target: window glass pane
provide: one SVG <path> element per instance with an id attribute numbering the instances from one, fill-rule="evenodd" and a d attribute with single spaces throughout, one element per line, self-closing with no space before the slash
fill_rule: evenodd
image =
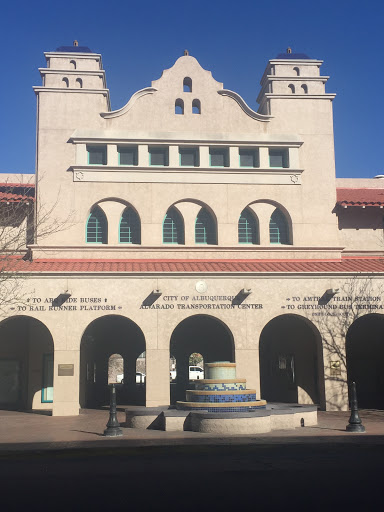
<path id="1" fill-rule="evenodd" d="M 95 208 L 90 215 L 87 223 L 86 236 L 86 241 L 89 243 L 107 243 L 107 226 L 106 219 L 104 214 L 100 208 Z"/>
<path id="2" fill-rule="evenodd" d="M 183 166 L 189 166 L 191 167 L 198 166 L 198 150 L 196 149 L 187 149 L 181 148 L 179 149 L 180 157 L 180 165 Z"/>
<path id="3" fill-rule="evenodd" d="M 258 151 L 256 150 L 239 150 L 240 160 L 240 166 L 243 167 L 258 167 Z"/>
<path id="4" fill-rule="evenodd" d="M 172 207 L 167 213 L 164 219 L 163 224 L 163 243 L 184 244 L 184 232 L 183 221 L 179 213 Z"/>
<path id="5" fill-rule="evenodd" d="M 288 156 L 287 151 L 283 150 L 270 150 L 269 153 L 270 167 L 288 167 Z"/>
<path id="6" fill-rule="evenodd" d="M 97 146 L 91 147 L 87 146 L 88 154 L 88 160 L 89 164 L 98 165 L 106 165 L 107 163 L 107 154 L 106 147 L 104 146 Z"/>
<path id="7" fill-rule="evenodd" d="M 200 244 L 216 244 L 216 232 L 214 220 L 208 211 L 202 208 L 199 213 L 196 219 L 195 228 L 195 243 Z"/>
<path id="8" fill-rule="evenodd" d="M 258 224 L 255 218 L 249 210 L 243 210 L 240 216 L 238 224 L 238 239 L 239 243 L 258 244 Z"/>
<path id="9" fill-rule="evenodd" d="M 210 165 L 213 166 L 222 167 L 230 165 L 229 164 L 228 151 L 227 147 L 222 149 L 210 149 Z"/>
<path id="10" fill-rule="evenodd" d="M 122 148 L 118 148 L 119 154 L 119 164 L 122 165 L 137 165 L 137 147 L 120 147 Z"/>
<path id="11" fill-rule="evenodd" d="M 288 230 L 288 226 L 285 217 L 280 210 L 276 209 L 271 216 L 269 228 L 270 234 L 270 244 L 289 244 Z"/>
<path id="12" fill-rule="evenodd" d="M 153 165 L 164 166 L 168 165 L 168 150 L 164 148 L 151 148 L 149 149 L 150 155 L 150 165 Z"/>
<path id="13" fill-rule="evenodd" d="M 124 210 L 120 223 L 120 227 L 119 240 L 121 243 L 125 243 L 140 244 L 141 240 L 141 233 L 140 220 L 137 214 L 133 209 L 129 207 Z"/>

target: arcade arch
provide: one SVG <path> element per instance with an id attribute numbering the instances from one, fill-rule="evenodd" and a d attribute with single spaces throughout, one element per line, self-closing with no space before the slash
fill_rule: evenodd
<path id="1" fill-rule="evenodd" d="M 321 337 L 315 325 L 307 319 L 298 315 L 285 314 L 274 318 L 263 328 L 260 337 L 260 375 L 261 397 L 272 402 L 311 404 L 319 404 L 321 408 L 325 410 L 324 372 Z"/>
<path id="2" fill-rule="evenodd" d="M 85 330 L 81 340 L 80 355 L 80 407 L 85 408 L 97 408 L 109 403 L 108 373 L 110 357 L 115 354 L 119 354 L 123 360 L 123 370 L 124 378 L 123 385 L 117 392 L 118 403 L 126 405 L 145 405 L 145 382 L 136 383 L 136 360 L 145 350 L 145 338 L 143 333 L 136 323 L 125 317 L 118 315 L 106 315 L 91 322 Z"/>
<path id="3" fill-rule="evenodd" d="M 54 348 L 52 336 L 49 330 L 40 320 L 27 316 L 15 316 L 0 322 L 0 409 L 20 409 L 24 410 L 39 409 L 52 409 L 53 395 L 53 362 Z"/>
<path id="4" fill-rule="evenodd" d="M 384 359 L 384 315 L 376 314 L 367 314 L 354 321 L 348 330 L 346 338 L 346 354 L 348 383 L 356 381 L 358 403 L 360 408 L 375 409 L 384 409 L 384 375 L 383 371 Z"/>
<path id="5" fill-rule="evenodd" d="M 207 315 L 193 315 L 185 319 L 178 324 L 171 335 L 170 346 L 170 353 L 176 360 L 176 368 L 177 372 L 175 382 L 171 383 L 171 405 L 177 401 L 185 399 L 185 392 L 188 388 L 189 380 L 189 359 L 191 354 L 198 353 L 203 357 L 204 363 L 219 361 L 226 361 L 235 362 L 235 351 L 233 335 L 228 327 L 220 319 Z"/>

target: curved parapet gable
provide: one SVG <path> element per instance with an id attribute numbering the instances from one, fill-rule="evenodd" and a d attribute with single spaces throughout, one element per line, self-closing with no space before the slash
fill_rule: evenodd
<path id="1" fill-rule="evenodd" d="M 268 121 L 273 118 L 273 116 L 260 114 L 250 108 L 243 98 L 237 93 L 233 91 L 225 89 L 217 90 L 217 93 L 223 96 L 227 96 L 231 98 L 236 101 L 245 113 L 252 118 L 264 122 Z"/>
<path id="2" fill-rule="evenodd" d="M 152 87 L 148 87 L 138 91 L 134 93 L 124 107 L 120 109 L 110 112 L 100 113 L 100 116 L 106 119 L 109 119 L 121 116 L 128 112 L 133 106 L 138 99 L 148 94 L 152 94 L 158 90 Z"/>

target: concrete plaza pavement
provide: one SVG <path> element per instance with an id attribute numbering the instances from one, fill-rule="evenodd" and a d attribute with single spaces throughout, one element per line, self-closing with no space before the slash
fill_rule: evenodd
<path id="1" fill-rule="evenodd" d="M 156 430 L 143 430 L 127 428 L 123 428 L 123 436 L 115 439 L 105 438 L 103 434 L 108 418 L 108 410 L 83 409 L 79 416 L 61 417 L 54 417 L 42 414 L 14 411 L 0 411 L 0 452 L 13 450 L 42 449 L 57 449 L 73 447 L 102 447 L 107 445 L 148 446 L 174 444 L 220 444 L 224 442 L 239 444 L 257 443 L 316 442 L 326 442 L 331 436 L 341 442 L 359 442 L 363 439 L 367 442 L 379 442 L 382 435 L 384 444 L 384 411 L 372 410 L 360 410 L 360 416 L 366 429 L 366 433 L 356 434 L 346 432 L 350 412 L 318 412 L 318 425 L 298 428 L 290 430 L 276 430 L 269 433 L 253 435 L 226 435 L 204 434 L 186 431 L 174 432 L 167 432 Z M 119 406 L 118 419 L 123 427 L 125 419 L 125 414 Z"/>
<path id="2" fill-rule="evenodd" d="M 344 431 L 350 414 L 346 412 L 319 412 L 319 425 L 250 436 L 219 436 L 187 432 L 124 429 L 124 435 L 116 439 L 102 437 L 108 417 L 107 410 L 84 410 L 79 416 L 62 418 L 18 412 L 0 411 L 0 462 L 1 502 L 6 512 L 38 507 L 40 511 L 129 510 L 180 510 L 206 511 L 248 509 L 273 511 L 288 510 L 342 511 L 355 506 L 365 511 L 382 509 L 382 483 L 384 471 L 384 411 L 361 411 L 361 417 L 366 428 L 365 434 L 352 434 Z M 124 421 L 124 412 L 118 412 L 119 421 Z"/>

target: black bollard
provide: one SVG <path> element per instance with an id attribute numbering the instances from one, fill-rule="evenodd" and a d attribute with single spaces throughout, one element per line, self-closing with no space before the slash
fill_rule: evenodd
<path id="1" fill-rule="evenodd" d="M 348 424 L 346 427 L 346 431 L 350 432 L 354 432 L 361 433 L 365 432 L 365 428 L 362 424 L 359 414 L 358 409 L 357 399 L 356 386 L 356 382 L 351 383 L 350 391 L 351 413 Z"/>
<path id="2" fill-rule="evenodd" d="M 122 436 L 123 434 L 117 419 L 116 398 L 116 388 L 115 384 L 111 384 L 110 387 L 111 392 L 110 395 L 110 410 L 109 419 L 107 424 L 107 428 L 104 431 L 104 436 L 113 437 Z"/>

